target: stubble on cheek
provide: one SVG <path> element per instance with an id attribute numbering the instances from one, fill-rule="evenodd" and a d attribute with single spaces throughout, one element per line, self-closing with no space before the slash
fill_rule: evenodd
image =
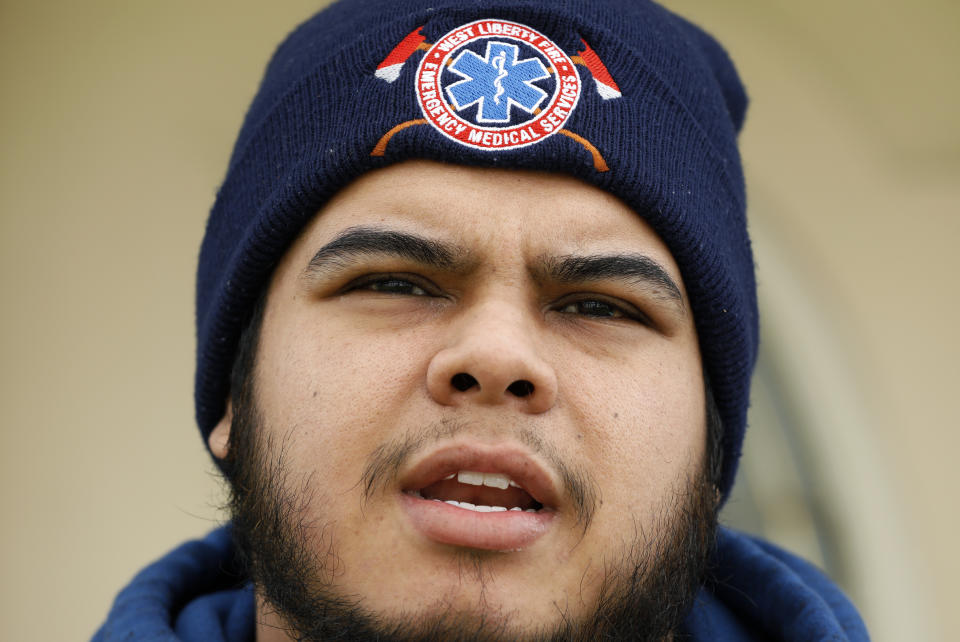
<path id="1" fill-rule="evenodd" d="M 323 504 L 323 497 L 317 492 L 316 471 L 299 475 L 292 472 L 289 462 L 295 430 L 291 429 L 279 436 L 264 433 L 255 426 L 235 426 L 232 435 L 238 438 L 231 446 L 236 454 L 230 504 L 234 538 L 243 561 L 258 586 L 270 585 L 267 575 L 272 577 L 278 573 L 288 576 L 283 579 L 321 587 L 330 586 L 343 571 L 343 563 L 337 552 L 332 525 L 317 516 L 317 508 Z M 309 579 L 305 579 L 301 569 L 312 569 Z"/>

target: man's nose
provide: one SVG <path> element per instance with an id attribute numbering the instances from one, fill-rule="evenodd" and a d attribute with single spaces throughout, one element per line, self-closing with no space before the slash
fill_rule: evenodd
<path id="1" fill-rule="evenodd" d="M 557 379 L 554 369 L 538 352 L 535 342 L 536 324 L 518 306 L 505 302 L 491 302 L 476 307 L 451 326 L 449 343 L 432 357 L 427 372 L 427 390 L 435 401 L 443 405 L 457 406 L 467 404 L 495 405 L 512 404 L 529 413 L 543 413 L 554 406 L 557 394 Z"/>

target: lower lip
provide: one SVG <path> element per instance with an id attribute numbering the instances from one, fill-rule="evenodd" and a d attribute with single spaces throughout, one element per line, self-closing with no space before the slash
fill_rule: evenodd
<path id="1" fill-rule="evenodd" d="M 400 496 L 402 507 L 418 531 L 429 539 L 442 544 L 494 551 L 514 551 L 527 548 L 547 532 L 554 518 L 554 513 L 547 511 L 532 513 L 521 511 L 477 512 L 433 500 L 428 500 L 404 493 Z"/>

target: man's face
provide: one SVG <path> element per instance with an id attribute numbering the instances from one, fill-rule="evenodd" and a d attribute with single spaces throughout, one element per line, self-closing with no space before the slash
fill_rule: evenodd
<path id="1" fill-rule="evenodd" d="M 705 398 L 696 331 L 678 268 L 664 244 L 640 217 L 616 198 L 572 178 L 543 174 L 409 162 L 365 175 L 338 194 L 307 227 L 278 266 L 269 289 L 256 356 L 249 423 L 255 424 L 258 467 L 284 526 L 302 552 L 303 591 L 327 592 L 379 623 L 442 617 L 493 626 L 507 637 L 545 631 L 596 612 L 598 599 L 683 535 L 690 496 L 698 493 L 705 453 Z M 260 639 L 282 638 L 283 621 L 297 618 L 277 614 L 260 591 Z M 210 439 L 215 454 L 224 455 L 231 424 L 226 417 Z"/>

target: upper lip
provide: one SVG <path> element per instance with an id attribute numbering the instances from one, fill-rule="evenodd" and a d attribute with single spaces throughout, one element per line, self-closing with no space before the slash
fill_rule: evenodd
<path id="1" fill-rule="evenodd" d="M 546 508 L 558 509 L 561 494 L 553 477 L 534 455 L 522 447 L 507 445 L 489 445 L 473 443 L 458 443 L 441 447 L 416 460 L 399 478 L 402 491 L 418 490 L 463 470 L 491 473 L 498 473 L 506 475 Z"/>

